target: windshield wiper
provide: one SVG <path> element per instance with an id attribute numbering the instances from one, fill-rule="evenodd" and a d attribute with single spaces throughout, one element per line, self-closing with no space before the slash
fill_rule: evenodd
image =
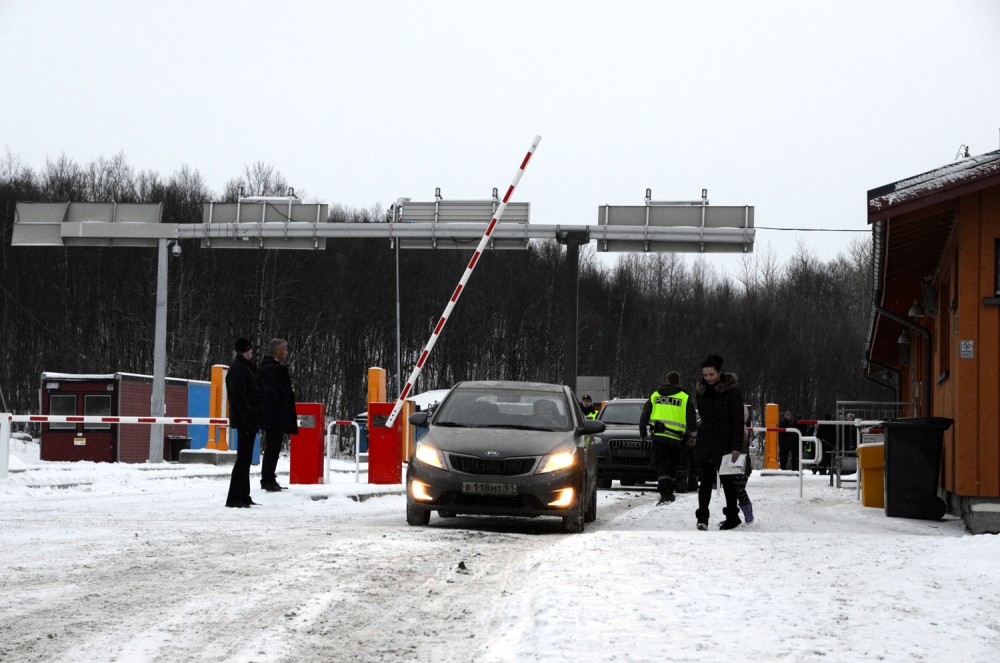
<path id="1" fill-rule="evenodd" d="M 442 422 L 435 422 L 434 425 L 444 427 L 469 427 L 464 424 L 456 422 L 450 421 L 446 421 Z"/>
<path id="2" fill-rule="evenodd" d="M 489 426 L 489 427 L 505 429 L 524 430 L 533 430 L 552 431 L 556 430 L 555 428 L 520 424 L 497 424 Z"/>

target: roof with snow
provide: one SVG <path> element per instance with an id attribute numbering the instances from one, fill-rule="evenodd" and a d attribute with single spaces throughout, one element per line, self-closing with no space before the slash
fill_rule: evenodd
<path id="1" fill-rule="evenodd" d="M 1000 150 L 968 157 L 954 163 L 868 191 L 868 217 L 869 223 L 906 213 L 916 207 L 925 207 L 934 203 L 952 199 L 1000 183 Z"/>

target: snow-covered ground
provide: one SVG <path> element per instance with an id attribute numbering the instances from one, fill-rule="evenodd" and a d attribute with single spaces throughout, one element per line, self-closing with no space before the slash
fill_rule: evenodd
<path id="1" fill-rule="evenodd" d="M 561 534 L 558 519 L 436 518 L 424 529 L 405 525 L 402 486 L 370 486 L 339 470 L 327 486 L 295 486 L 279 494 L 252 491 L 261 507 L 225 509 L 229 468 L 175 464 L 141 465 L 38 462 L 35 444 L 15 441 L 9 480 L 0 482 L 0 661 L 655 661 L 871 660 L 996 661 L 1000 646 L 1000 536 L 968 536 L 957 518 L 936 522 L 886 518 L 881 510 L 861 507 L 853 489 L 831 489 L 825 477 L 808 475 L 802 500 L 795 477 L 755 475 L 748 484 L 758 522 L 732 531 L 695 531 L 695 494 L 681 494 L 675 504 L 656 508 L 654 493 L 621 488 L 600 492 L 598 519 L 581 535 Z M 713 522 L 721 516 L 717 495 L 713 502 Z"/>

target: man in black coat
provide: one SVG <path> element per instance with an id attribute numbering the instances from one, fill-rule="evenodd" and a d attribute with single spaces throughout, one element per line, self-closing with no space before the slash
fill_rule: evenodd
<path id="1" fill-rule="evenodd" d="M 799 428 L 796 425 L 796 418 L 792 414 L 790 410 L 785 410 L 779 422 L 779 427 L 787 430 L 778 434 L 779 458 L 779 465 L 781 469 L 797 471 L 799 468 L 798 445 L 798 436 L 790 430 Z"/>
<path id="2" fill-rule="evenodd" d="M 241 337 L 234 342 L 236 354 L 230 365 L 225 379 L 229 406 L 230 430 L 236 430 L 238 435 L 237 446 L 237 453 L 226 503 L 227 507 L 245 508 L 255 504 L 251 499 L 250 492 L 249 470 L 251 465 L 254 442 L 257 432 L 264 424 L 264 416 L 261 392 L 258 380 L 256 363 L 252 360 L 253 352 L 251 341 Z"/>
<path id="3" fill-rule="evenodd" d="M 286 434 L 294 434 L 298 432 L 295 399 L 288 370 L 284 364 L 289 354 L 288 343 L 283 339 L 271 339 L 268 348 L 268 355 L 261 362 L 259 372 L 263 401 L 265 424 L 264 449 L 261 474 L 261 488 L 273 493 L 284 489 L 277 482 L 275 470 L 280 451 Z"/>

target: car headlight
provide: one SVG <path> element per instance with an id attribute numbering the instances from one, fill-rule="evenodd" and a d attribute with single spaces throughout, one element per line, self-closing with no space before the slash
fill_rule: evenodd
<path id="1" fill-rule="evenodd" d="M 442 469 L 446 469 L 443 455 L 439 449 L 422 442 L 418 442 L 414 455 L 416 459 L 426 464 Z"/>
<path id="2" fill-rule="evenodd" d="M 547 456 L 544 460 L 541 468 L 537 473 L 546 473 L 561 470 L 573 466 L 576 461 L 576 452 L 574 450 L 560 452 Z"/>

